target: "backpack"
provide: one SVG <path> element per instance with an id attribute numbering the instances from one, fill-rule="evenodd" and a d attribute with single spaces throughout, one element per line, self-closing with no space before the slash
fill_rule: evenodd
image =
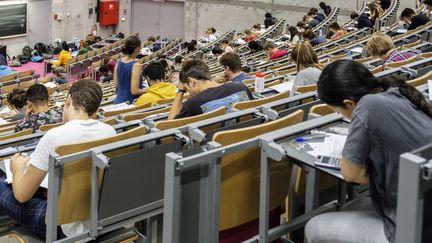
<path id="1" fill-rule="evenodd" d="M 22 50 L 22 55 L 19 55 L 17 56 L 19 60 L 22 63 L 20 64 L 26 63 L 31 59 L 32 55 L 32 50 L 29 46 L 25 46 Z"/>
<path id="2" fill-rule="evenodd" d="M 7 62 L 6 57 L 1 54 L 0 55 L 0 65 L 4 65 L 7 66 Z"/>
<path id="3" fill-rule="evenodd" d="M 20 61 L 15 57 L 13 57 L 12 64 L 9 66 L 14 67 L 20 67 L 21 65 Z"/>
<path id="4" fill-rule="evenodd" d="M 40 56 L 41 54 L 42 56 L 42 54 L 47 52 L 45 44 L 41 43 L 36 43 L 34 47 L 34 49 L 35 49 L 37 53 L 36 54 Z"/>

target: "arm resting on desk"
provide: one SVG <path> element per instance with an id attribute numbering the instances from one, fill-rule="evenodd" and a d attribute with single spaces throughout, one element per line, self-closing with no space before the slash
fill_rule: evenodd
<path id="1" fill-rule="evenodd" d="M 24 203 L 31 199 L 34 195 L 48 172 L 38 169 L 31 164 L 26 168 L 27 164 L 30 159 L 30 157 L 19 155 L 21 154 L 15 154 L 11 159 L 11 170 L 13 174 L 13 178 L 12 187 L 14 195 L 17 201 Z"/>
<path id="2" fill-rule="evenodd" d="M 368 168 L 364 165 L 357 164 L 351 161 L 344 157 L 343 157 L 341 161 L 341 172 L 345 180 L 345 181 L 350 182 L 362 184 L 367 184 L 369 183 L 369 179 L 367 169 Z"/>

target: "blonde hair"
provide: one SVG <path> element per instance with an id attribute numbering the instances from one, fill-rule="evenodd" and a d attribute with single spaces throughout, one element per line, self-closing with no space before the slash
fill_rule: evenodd
<path id="1" fill-rule="evenodd" d="M 367 41 L 366 47 L 365 47 L 369 55 L 369 56 L 378 57 L 383 57 L 390 51 L 396 48 L 392 40 L 389 36 L 384 33 L 380 32 L 379 32 L 375 34 Z"/>
<path id="2" fill-rule="evenodd" d="M 320 64 L 318 57 L 312 46 L 307 42 L 301 42 L 294 47 L 291 53 L 291 59 L 296 62 L 297 72 L 301 71 L 302 69 L 310 67 L 314 67 L 318 68 L 322 70 L 323 68 L 322 64 Z"/>
<path id="3" fill-rule="evenodd" d="M 247 28 L 244 32 L 244 34 L 249 35 L 253 33 L 249 30 Z"/>

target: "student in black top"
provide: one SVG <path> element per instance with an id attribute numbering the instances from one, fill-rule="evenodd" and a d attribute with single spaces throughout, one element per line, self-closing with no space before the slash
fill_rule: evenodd
<path id="1" fill-rule="evenodd" d="M 276 18 L 271 15 L 271 13 L 266 13 L 265 16 L 264 24 L 266 29 L 275 24 L 276 24 L 277 20 Z"/>
<path id="2" fill-rule="evenodd" d="M 420 13 L 417 16 L 414 10 L 409 8 L 405 8 L 402 12 L 400 18 L 403 21 L 408 24 L 409 24 L 408 30 L 412 30 L 415 29 L 420 26 L 427 24 L 430 20 L 428 17 Z"/>
<path id="3" fill-rule="evenodd" d="M 385 10 L 389 9 L 389 8 L 391 4 L 391 0 L 380 0 L 380 4 L 381 8 L 385 11 Z"/>
<path id="4" fill-rule="evenodd" d="M 363 64 L 350 60 L 340 60 L 330 64 L 323 70 L 318 83 L 318 97 L 332 109 L 342 114 L 346 119 L 350 120 L 350 131 L 343 148 L 341 164 L 341 173 L 346 181 L 361 184 L 369 184 L 370 198 L 353 200 L 339 211 L 316 216 L 307 223 L 305 230 L 306 239 L 308 243 L 329 242 L 335 243 L 350 242 L 394 242 L 396 225 L 395 226 L 398 192 L 399 158 L 402 153 L 411 151 L 431 143 L 432 139 L 432 106 L 418 90 L 398 77 L 390 76 L 378 79 Z"/>
<path id="5" fill-rule="evenodd" d="M 174 119 L 188 117 L 197 115 L 212 111 L 224 106 L 230 108 L 234 103 L 242 101 L 252 100 L 253 97 L 250 91 L 244 84 L 231 82 L 230 83 L 220 84 L 212 80 L 208 68 L 204 62 L 200 60 L 192 60 L 184 64 L 179 76 L 180 81 L 178 85 L 178 91 L 169 113 L 168 119 Z M 192 97 L 187 99 L 183 104 L 183 96 L 187 91 Z"/>
<path id="6" fill-rule="evenodd" d="M 332 10 L 330 6 L 325 4 L 325 2 L 320 2 L 319 7 L 320 5 L 321 10 L 322 8 L 326 16 L 329 16 Z"/>
<path id="7" fill-rule="evenodd" d="M 354 12 L 350 15 L 351 19 L 355 19 L 357 22 L 356 26 L 355 27 L 359 29 L 365 28 L 365 27 L 369 28 L 373 28 L 373 25 L 370 19 L 366 14 L 361 14 L 359 17 L 358 13 Z"/>

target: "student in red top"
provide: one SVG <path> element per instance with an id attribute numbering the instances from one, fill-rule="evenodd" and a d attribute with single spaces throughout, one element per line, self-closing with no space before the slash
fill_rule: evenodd
<path id="1" fill-rule="evenodd" d="M 257 37 L 256 34 L 249 30 L 246 30 L 244 31 L 245 37 L 244 39 L 246 43 L 247 43 L 253 40 Z"/>
<path id="2" fill-rule="evenodd" d="M 263 47 L 266 52 L 266 53 L 269 58 L 270 59 L 274 59 L 282 57 L 287 55 L 288 53 L 287 51 L 278 49 L 274 43 L 270 42 L 266 42 Z"/>

